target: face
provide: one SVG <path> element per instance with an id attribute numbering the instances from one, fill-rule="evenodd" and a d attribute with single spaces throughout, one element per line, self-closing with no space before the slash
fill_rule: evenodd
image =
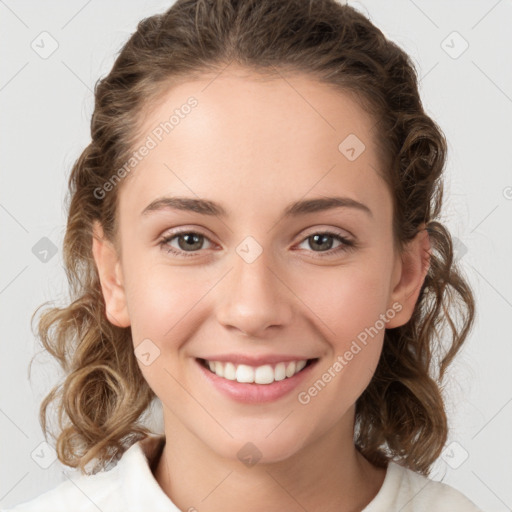
<path id="1" fill-rule="evenodd" d="M 303 75 L 267 81 L 232 67 L 213 80 L 211 76 L 172 87 L 149 112 L 144 122 L 140 145 L 151 138 L 156 143 L 122 184 L 119 193 L 119 255 L 95 240 L 95 257 L 100 271 L 109 320 L 118 325 L 131 327 L 135 351 L 144 377 L 164 405 L 166 430 L 184 433 L 220 455 L 233 459 L 247 441 L 256 446 L 266 462 L 283 460 L 337 428 L 352 424 L 355 401 L 369 384 L 381 354 L 385 329 L 406 323 L 415 301 L 420 274 L 405 274 L 401 257 L 393 249 L 392 198 L 381 176 L 372 129 L 374 122 L 349 96 Z M 166 134 L 161 125 L 192 96 L 198 104 L 180 110 L 179 122 Z"/>

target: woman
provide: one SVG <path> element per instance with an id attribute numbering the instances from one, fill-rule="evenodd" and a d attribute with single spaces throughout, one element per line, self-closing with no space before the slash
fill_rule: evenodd
<path id="1" fill-rule="evenodd" d="M 451 236 L 439 221 L 446 143 L 441 130 L 422 108 L 414 68 L 408 56 L 356 10 L 333 0 L 177 1 L 166 13 L 142 20 L 107 76 L 97 84 L 90 143 L 74 165 L 70 179 L 70 206 L 64 247 L 65 261 L 74 301 L 66 307 L 46 310 L 38 327 L 43 345 L 61 362 L 67 377 L 41 404 L 41 423 L 47 431 L 47 406 L 57 403 L 60 421 L 56 447 L 60 462 L 82 470 L 78 476 L 14 510 L 173 510 L 450 511 L 479 509 L 456 489 L 428 478 L 429 469 L 444 447 L 448 430 L 441 390 L 443 374 L 465 340 L 475 315 L 472 291 L 454 266 Z M 140 421 L 155 399 L 162 403 L 165 435 L 152 434 Z M 437 368 L 433 354 L 447 345 Z"/>

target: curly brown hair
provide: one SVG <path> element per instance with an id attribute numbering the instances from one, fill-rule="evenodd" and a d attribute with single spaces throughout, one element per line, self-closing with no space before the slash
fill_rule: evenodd
<path id="1" fill-rule="evenodd" d="M 419 96 L 417 73 L 409 56 L 353 7 L 329 0 L 178 0 L 166 12 L 143 19 L 118 56 L 110 73 L 95 84 L 95 106 L 91 122 L 91 141 L 74 164 L 69 180 L 69 211 L 63 250 L 65 268 L 70 288 L 70 303 L 64 307 L 48 307 L 38 322 L 38 335 L 45 349 L 57 359 L 65 372 L 62 382 L 53 388 L 40 406 L 40 421 L 46 437 L 51 433 L 47 419 L 50 403 L 56 406 L 60 427 L 55 446 L 60 462 L 87 473 L 86 464 L 97 460 L 96 471 L 151 431 L 140 421 L 156 398 L 139 369 L 133 350 L 130 327 L 120 328 L 108 322 L 97 269 L 92 254 L 93 222 L 99 221 L 107 238 L 115 241 L 118 186 L 103 196 L 97 193 L 130 156 L 146 111 L 172 85 L 208 72 L 219 73 L 232 62 L 263 73 L 273 72 L 279 78 L 280 69 L 303 73 L 355 96 L 375 122 L 379 155 L 393 199 L 393 228 L 396 246 L 402 248 L 426 225 L 432 248 L 430 266 L 410 321 L 400 327 L 386 330 L 382 353 L 372 381 L 356 402 L 355 445 L 368 460 L 383 468 L 391 458 L 426 476 L 447 440 L 448 426 L 442 394 L 442 384 L 445 371 L 465 341 L 474 319 L 474 297 L 454 259 L 451 235 L 439 220 L 442 201 L 442 175 L 448 146 L 441 130 L 425 112 Z"/>

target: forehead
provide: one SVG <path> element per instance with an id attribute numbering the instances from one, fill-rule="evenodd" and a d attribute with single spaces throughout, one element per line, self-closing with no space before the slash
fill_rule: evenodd
<path id="1" fill-rule="evenodd" d="M 162 134 L 165 139 L 179 138 L 182 144 L 187 140 L 191 145 L 195 135 L 195 148 L 206 147 L 213 158 L 226 147 L 235 148 L 250 143 L 253 148 L 260 149 L 259 144 L 263 144 L 267 154 L 287 151 L 291 157 L 290 149 L 297 154 L 321 143 L 320 150 L 329 149 L 337 155 L 339 143 L 349 134 L 355 134 L 368 146 L 372 144 L 374 120 L 358 103 L 351 92 L 340 90 L 304 74 L 279 72 L 270 77 L 239 68 L 230 68 L 219 75 L 208 75 L 179 83 L 162 91 L 158 98 L 145 112 L 143 135 L 150 133 L 169 120 L 175 111 L 180 118 L 172 121 L 172 133 Z M 196 98 L 197 106 L 190 110 L 190 115 L 180 112 L 190 97 Z M 214 142 L 219 149 L 214 152 L 210 144 Z M 182 151 L 191 149 L 188 144 Z"/>
<path id="2" fill-rule="evenodd" d="M 303 74 L 282 72 L 271 78 L 239 68 L 231 68 L 218 75 L 206 75 L 171 86 L 145 111 L 139 138 L 141 145 L 151 140 L 151 149 L 137 165 L 130 178 L 125 195 L 130 195 L 130 204 L 145 202 L 165 193 L 176 192 L 207 197 L 212 195 L 223 196 L 229 201 L 229 193 L 244 188 L 252 194 L 268 194 L 280 189 L 285 200 L 310 192 L 322 195 L 330 192 L 335 187 L 344 189 L 360 199 L 369 192 L 382 190 L 383 182 L 378 173 L 380 165 L 375 148 L 374 120 L 357 102 L 353 96 Z"/>

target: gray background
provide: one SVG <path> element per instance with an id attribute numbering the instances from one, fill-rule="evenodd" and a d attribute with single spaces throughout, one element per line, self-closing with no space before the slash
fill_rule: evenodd
<path id="1" fill-rule="evenodd" d="M 451 432 L 446 449 L 436 463 L 433 476 L 459 489 L 487 512 L 512 509 L 512 389 L 510 320 L 512 311 L 511 233 L 512 205 L 512 0 L 468 1 L 368 0 L 352 3 L 412 56 L 421 78 L 421 92 L 426 111 L 440 124 L 450 144 L 446 176 L 445 220 L 457 240 L 457 255 L 476 293 L 479 308 L 475 328 L 448 376 L 445 394 L 449 409 Z M 69 169 L 89 140 L 89 124 L 93 106 L 93 83 L 109 71 L 116 54 L 142 18 L 166 10 L 172 1 L 28 1 L 0 0 L 0 33 L 2 56 L 0 63 L 1 159 L 0 210 L 1 232 L 0 312 L 1 316 L 0 401 L 0 506 L 7 507 L 35 496 L 64 480 L 63 468 L 45 443 L 38 421 L 38 404 L 59 376 L 59 370 L 47 355 L 37 356 L 29 381 L 27 364 L 39 348 L 30 326 L 30 315 L 43 300 L 63 300 L 67 291 L 60 251 L 66 221 L 64 202 Z M 160 428 L 160 417 L 156 413 L 153 426 Z"/>

